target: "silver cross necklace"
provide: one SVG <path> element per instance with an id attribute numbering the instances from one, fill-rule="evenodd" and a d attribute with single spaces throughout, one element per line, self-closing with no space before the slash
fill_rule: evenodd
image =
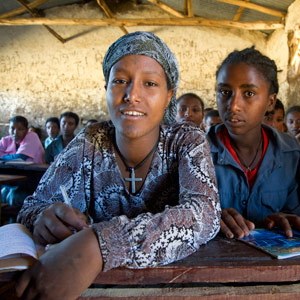
<path id="1" fill-rule="evenodd" d="M 125 158 L 121 153 L 114 138 L 114 145 L 123 163 L 127 169 L 131 174 L 130 173 L 130 177 L 124 178 L 124 180 L 131 183 L 131 193 L 134 194 L 136 193 L 136 188 L 135 184 L 136 182 L 140 182 L 144 179 L 135 176 L 135 170 L 141 167 L 152 154 L 156 149 L 159 141 L 159 137 L 158 139 L 154 146 L 151 150 L 142 161 L 139 162 L 136 166 L 132 167 L 128 166 L 127 162 Z"/>

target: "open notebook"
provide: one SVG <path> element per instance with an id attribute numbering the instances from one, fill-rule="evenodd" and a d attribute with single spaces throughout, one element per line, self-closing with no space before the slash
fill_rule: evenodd
<path id="1" fill-rule="evenodd" d="M 5 272 L 19 270 L 23 270 L 29 268 L 38 258 L 40 253 L 41 255 L 43 251 L 42 246 L 36 246 L 32 236 L 28 229 L 24 225 L 16 223 L 5 225 L 0 227 L 0 272 Z"/>

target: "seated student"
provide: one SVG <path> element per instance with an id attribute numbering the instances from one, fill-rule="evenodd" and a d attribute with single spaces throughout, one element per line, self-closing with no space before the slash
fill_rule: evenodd
<path id="1" fill-rule="evenodd" d="M 204 131 L 207 132 L 209 131 L 210 127 L 211 127 L 218 124 L 222 123 L 222 121 L 219 115 L 219 114 L 218 110 L 213 109 L 209 111 L 208 111 L 204 117 L 203 123 Z"/>
<path id="2" fill-rule="evenodd" d="M 4 160 L 4 161 L 16 159 L 21 159 L 25 161 L 33 161 L 34 163 L 41 164 L 44 162 L 44 150 L 40 140 L 37 134 L 33 132 L 29 132 L 28 127 L 28 122 L 26 118 L 22 116 L 15 116 L 9 120 L 9 136 L 3 137 L 0 142 L 0 160 Z M 2 201 L 11 205 L 21 205 L 25 197 L 29 195 L 29 193 L 25 187 L 10 185 L 6 185 L 2 187 L 1 193 Z"/>
<path id="3" fill-rule="evenodd" d="M 213 108 L 212 107 L 208 107 L 204 109 L 203 112 L 203 119 L 209 111 L 213 110 Z"/>
<path id="4" fill-rule="evenodd" d="M 40 128 L 39 127 L 35 127 L 31 125 L 30 127 L 29 125 L 28 131 L 31 132 L 35 132 L 38 136 L 41 141 L 42 137 L 42 132 Z"/>
<path id="5" fill-rule="evenodd" d="M 298 141 L 300 142 L 300 106 L 293 106 L 288 109 L 286 116 L 286 124 L 288 131 L 291 135 L 295 136 Z"/>
<path id="6" fill-rule="evenodd" d="M 93 124 L 99 122 L 95 119 L 89 119 L 86 124 L 85 126 L 87 127 Z"/>
<path id="7" fill-rule="evenodd" d="M 177 99 L 177 111 L 176 120 L 177 122 L 188 121 L 192 122 L 199 127 L 203 119 L 203 116 L 204 104 L 201 98 L 195 94 L 191 93 L 186 93 L 188 94 L 184 94 Z"/>
<path id="8" fill-rule="evenodd" d="M 48 136 L 45 140 L 44 144 L 46 149 L 54 140 L 59 138 L 60 128 L 60 126 L 59 119 L 55 117 L 51 117 L 47 119 L 45 123 L 46 131 Z"/>
<path id="9" fill-rule="evenodd" d="M 196 251 L 200 245 L 206 243 L 215 236 L 219 228 L 220 209 L 214 171 L 206 138 L 203 132 L 195 126 L 174 123 L 168 126 L 161 124 L 163 118 L 170 123 L 174 122 L 176 111 L 176 94 L 179 78 L 179 72 L 176 59 L 165 43 L 152 33 L 138 31 L 123 36 L 111 45 L 104 58 L 103 67 L 108 109 L 111 119 L 83 129 L 58 157 L 45 174 L 33 196 L 27 198 L 18 219 L 33 231 L 37 239 L 44 244 L 60 242 L 48 250 L 30 270 L 24 272 L 17 286 L 17 292 L 20 297 L 23 293 L 31 296 L 26 299 L 34 299 L 37 294 L 41 300 L 45 294 L 48 299 L 64 299 L 75 299 L 88 287 L 99 272 L 122 266 L 133 268 L 144 268 L 167 264 L 185 257 Z M 72 209 L 63 203 L 63 199 L 59 185 L 64 185 L 74 208 Z M 87 226 L 80 217 L 79 209 L 83 213 L 88 212 L 94 223 L 90 228 L 80 230 Z M 68 226 L 75 228 L 79 231 L 73 235 Z"/>
<path id="10" fill-rule="evenodd" d="M 3 137 L 0 142 L 0 159 L 3 160 L 22 159 L 28 161 L 32 161 L 39 164 L 43 163 L 44 159 L 44 150 L 42 145 L 37 134 L 28 130 L 28 122 L 26 118 L 22 116 L 15 116 L 9 120 L 9 136 Z"/>
<path id="11" fill-rule="evenodd" d="M 265 113 L 273 109 L 278 91 L 277 68 L 274 61 L 263 55 L 252 47 L 239 51 L 234 51 L 223 61 L 216 74 L 217 81 L 216 90 L 218 109 L 224 124 L 213 127 L 208 133 L 213 161 L 215 166 L 222 210 L 221 230 L 228 238 L 248 236 L 249 232 L 255 225 L 260 226 L 265 225 L 270 229 L 276 226 L 281 227 L 285 232 L 287 236 L 292 236 L 291 225 L 300 230 L 300 219 L 299 190 L 297 174 L 299 170 L 300 148 L 296 140 L 286 134 L 267 126 L 262 125 Z"/>
<path id="12" fill-rule="evenodd" d="M 275 105 L 274 110 L 270 111 L 267 111 L 264 117 L 263 122 L 265 124 L 275 128 L 280 131 L 285 132 L 284 116 L 285 114 L 283 103 L 278 99 L 277 98 Z"/>
<path id="13" fill-rule="evenodd" d="M 74 137 L 74 133 L 77 127 L 79 122 L 79 118 L 78 115 L 72 112 L 64 112 L 60 117 L 60 127 L 61 135 L 56 139 L 50 143 L 46 149 L 45 154 L 45 159 L 48 164 L 52 163 L 60 152 L 65 148 Z"/>

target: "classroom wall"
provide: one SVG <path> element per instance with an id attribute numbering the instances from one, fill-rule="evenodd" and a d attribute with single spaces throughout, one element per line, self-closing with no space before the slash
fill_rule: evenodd
<path id="1" fill-rule="evenodd" d="M 298 105 L 300 105 L 300 74 L 299 74 L 295 76 L 294 71 L 293 73 L 291 69 L 288 69 L 287 79 L 289 84 L 289 93 L 288 98 L 289 102 L 289 106 Z M 300 11 L 300 0 L 297 0 L 291 4 L 288 11 L 288 17 L 286 21 L 285 31 L 288 36 L 288 32 L 292 32 L 295 30 L 300 30 L 300 17 L 299 19 Z M 297 54 L 300 55 L 300 53 Z"/>
<path id="2" fill-rule="evenodd" d="M 7 135 L 7 123 L 10 117 L 19 114 L 26 116 L 32 125 L 43 127 L 46 119 L 51 116 L 58 116 L 63 112 L 69 110 L 76 112 L 82 119 L 82 125 L 90 118 L 101 120 L 108 118 L 105 97 L 104 82 L 101 63 L 105 53 L 110 44 L 124 33 L 117 27 L 51 26 L 62 36 L 69 39 L 68 43 L 63 44 L 55 38 L 42 26 L 0 26 L 0 107 L 0 135 Z M 284 71 L 279 74 L 281 88 L 279 96 L 285 104 L 289 104 L 290 86 L 287 77 L 288 52 L 287 41 L 287 33 L 283 30 L 277 30 L 269 37 L 262 32 L 208 27 L 173 27 L 127 27 L 128 31 L 143 30 L 151 31 L 156 34 L 167 43 L 178 59 L 181 73 L 181 80 L 178 95 L 187 92 L 194 92 L 203 98 L 206 106 L 215 106 L 215 72 L 217 67 L 228 53 L 235 49 L 241 49 L 254 45 L 260 50 L 275 59 L 279 67 Z M 90 18 L 103 17 L 103 13 L 95 2 L 82 5 L 72 5 L 66 8 L 57 8 L 46 11 L 46 17 L 73 17 Z M 154 17 L 167 17 L 168 15 L 152 5 L 141 5 L 127 4 L 120 7 L 117 17 Z"/>

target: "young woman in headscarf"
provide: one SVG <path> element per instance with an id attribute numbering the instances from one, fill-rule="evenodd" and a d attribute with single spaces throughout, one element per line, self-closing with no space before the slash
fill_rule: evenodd
<path id="1" fill-rule="evenodd" d="M 190 124 L 184 125 L 161 125 L 173 122 L 176 111 L 175 96 L 179 79 L 179 71 L 176 59 L 165 43 L 152 33 L 146 32 L 133 32 L 122 37 L 112 44 L 104 58 L 103 69 L 106 82 L 107 102 L 111 121 L 96 124 L 82 130 L 64 150 L 46 172 L 33 196 L 27 198 L 19 215 L 19 221 L 31 229 L 39 242 L 43 244 L 57 244 L 49 249 L 32 268 L 24 273 L 17 286 L 18 295 L 26 295 L 28 299 L 75 299 L 84 289 L 88 287 L 99 272 L 122 266 L 133 268 L 152 267 L 170 263 L 188 256 L 215 236 L 219 229 L 220 208 L 214 170 L 207 141 L 204 135 L 197 127 Z M 68 207 L 64 202 L 60 185 L 64 185 L 73 208 Z M 92 225 L 87 228 L 87 215 Z"/>

